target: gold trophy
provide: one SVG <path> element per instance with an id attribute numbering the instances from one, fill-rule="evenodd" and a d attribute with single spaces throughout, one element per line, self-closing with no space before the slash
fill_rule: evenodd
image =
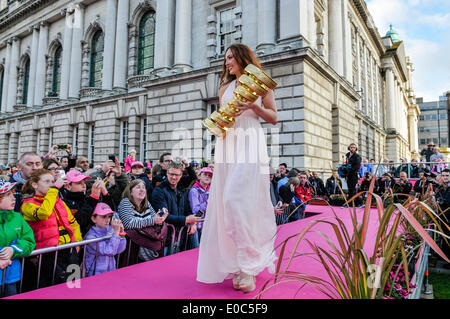
<path id="1" fill-rule="evenodd" d="M 236 115 L 239 111 L 238 106 L 240 101 L 243 103 L 255 102 L 259 96 L 264 96 L 268 93 L 269 89 L 273 89 L 278 85 L 266 73 L 254 65 L 250 64 L 244 69 L 245 73 L 239 77 L 239 85 L 233 92 L 235 96 L 229 103 L 221 106 L 218 111 L 213 112 L 210 117 L 203 120 L 203 124 L 211 133 L 220 138 L 224 138 L 228 129 L 234 125 Z"/>

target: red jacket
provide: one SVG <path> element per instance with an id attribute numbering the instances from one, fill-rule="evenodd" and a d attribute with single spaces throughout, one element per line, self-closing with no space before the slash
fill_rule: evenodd
<path id="1" fill-rule="evenodd" d="M 54 188 L 50 189 L 45 197 L 35 195 L 34 197 L 25 199 L 23 204 L 21 210 L 25 219 L 33 230 L 36 244 L 36 249 L 51 247 L 63 244 L 82 240 L 79 226 L 72 214 L 70 210 L 58 196 L 58 189 Z"/>
<path id="2" fill-rule="evenodd" d="M 311 199 L 312 199 L 311 189 L 308 187 L 303 187 L 299 185 L 295 190 L 296 196 L 304 203 Z"/>

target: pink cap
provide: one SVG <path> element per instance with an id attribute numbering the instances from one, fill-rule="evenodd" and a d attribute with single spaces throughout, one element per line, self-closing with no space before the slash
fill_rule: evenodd
<path id="1" fill-rule="evenodd" d="M 203 173 L 208 173 L 213 174 L 213 173 L 212 169 L 208 167 L 205 167 L 200 170 L 200 174 Z"/>
<path id="2" fill-rule="evenodd" d="M 115 212 L 109 207 L 110 206 L 105 203 L 100 202 L 100 203 L 97 204 L 93 213 L 93 215 L 98 215 L 102 216 L 110 214 L 112 214 Z"/>
<path id="3" fill-rule="evenodd" d="M 91 179 L 91 177 L 85 175 L 76 169 L 71 169 L 66 175 L 67 179 L 67 183 L 78 182 L 79 182 L 85 179 Z"/>
<path id="4" fill-rule="evenodd" d="M 131 169 L 132 168 L 135 166 L 140 166 L 144 168 L 144 166 L 142 162 L 138 161 L 134 161 L 131 165 Z"/>

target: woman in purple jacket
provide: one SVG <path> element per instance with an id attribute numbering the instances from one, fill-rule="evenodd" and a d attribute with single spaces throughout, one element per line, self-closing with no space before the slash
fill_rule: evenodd
<path id="1" fill-rule="evenodd" d="M 199 179 L 192 187 L 189 193 L 189 200 L 191 208 L 193 214 L 197 214 L 199 211 L 202 212 L 200 217 L 204 220 L 209 194 L 209 189 L 211 182 L 213 173 L 212 169 L 208 167 L 205 167 L 200 170 Z M 197 224 L 198 236 L 200 242 L 200 240 L 203 222 L 198 222 Z"/>
<path id="2" fill-rule="evenodd" d="M 95 243 L 88 244 L 86 248 L 85 263 L 86 273 L 86 277 L 103 273 L 116 269 L 116 261 L 114 256 L 123 252 L 126 247 L 126 242 L 124 229 L 121 221 L 117 218 L 113 218 L 114 213 L 108 205 L 100 202 L 97 205 L 92 215 L 91 219 L 95 225 L 90 229 L 86 235 L 85 240 L 93 239 L 103 237 L 112 234 L 112 238 Z"/>

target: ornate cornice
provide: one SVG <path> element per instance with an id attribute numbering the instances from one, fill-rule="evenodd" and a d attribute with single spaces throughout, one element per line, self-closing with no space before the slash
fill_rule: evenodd
<path id="1" fill-rule="evenodd" d="M 7 13 L 0 17 L 0 34 L 8 28 L 10 28 L 14 25 L 22 21 L 44 7 L 45 7 L 58 1 L 59 0 L 22 0 L 20 5 L 16 9 L 11 12 L 7 12 Z"/>

